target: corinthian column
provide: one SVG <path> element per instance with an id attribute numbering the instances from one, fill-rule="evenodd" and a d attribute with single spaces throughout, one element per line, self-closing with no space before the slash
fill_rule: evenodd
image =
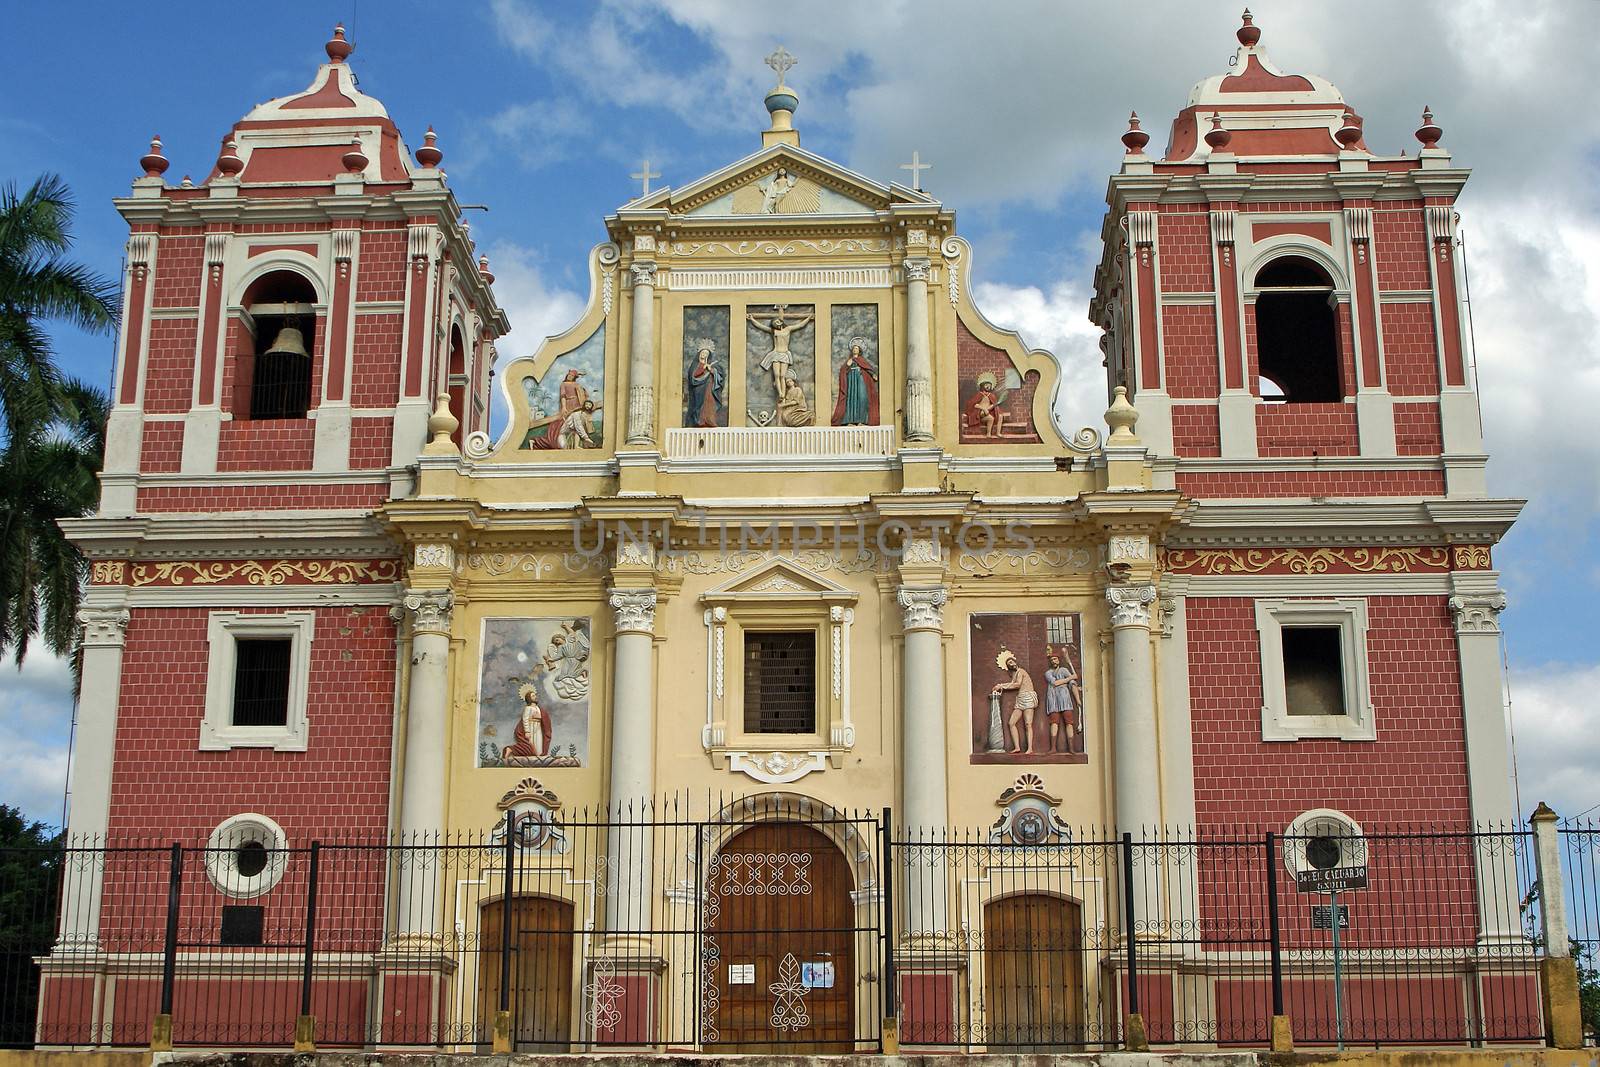
<path id="1" fill-rule="evenodd" d="M 612 881 L 606 893 L 606 922 L 608 932 L 648 928 L 651 911 L 651 856 L 653 837 L 650 826 L 617 824 L 645 822 L 653 792 L 654 730 L 653 631 L 657 597 L 654 589 L 615 589 L 608 599 L 614 613 L 615 639 L 609 795 L 612 825 L 607 840 L 607 864 Z"/>
<path id="2" fill-rule="evenodd" d="M 408 688 L 405 753 L 402 768 L 401 797 L 396 829 L 405 845 L 444 831 L 448 703 L 448 666 L 453 594 L 447 590 L 408 591 L 401 602 L 411 619 L 411 662 Z M 397 912 L 399 933 L 403 936 L 429 936 L 437 933 L 439 920 L 438 865 L 421 861 L 428 858 L 420 854 L 401 864 Z"/>
<path id="3" fill-rule="evenodd" d="M 1161 822 L 1158 746 L 1155 715 L 1154 660 L 1150 642 L 1151 609 L 1157 595 L 1152 583 L 1110 585 L 1106 591 L 1113 631 L 1113 670 L 1114 792 L 1117 830 L 1134 834 L 1136 840 L 1154 832 Z"/>
<path id="4" fill-rule="evenodd" d="M 84 607 L 77 615 L 82 628 L 81 685 L 70 787 L 71 804 L 67 843 L 92 848 L 106 844 L 122 660 L 129 610 L 119 607 Z M 80 863 L 75 861 L 65 876 L 57 950 L 92 950 L 97 948 L 103 865 L 90 859 Z"/>
<path id="5" fill-rule="evenodd" d="M 626 441 L 630 444 L 650 444 L 654 442 L 654 347 L 653 306 L 654 286 L 657 264 L 648 260 L 632 263 L 633 285 L 629 372 L 629 403 Z"/>
<path id="6" fill-rule="evenodd" d="M 903 264 L 907 285 L 906 398 L 905 409 L 905 432 L 907 441 L 930 441 L 933 437 L 932 361 L 929 331 L 928 296 L 927 284 L 930 261 L 924 258 L 906 258 Z"/>
<path id="7" fill-rule="evenodd" d="M 932 841 L 942 836 L 948 823 L 945 682 L 942 612 L 949 596 L 945 586 L 900 587 L 897 598 L 903 612 L 903 704 L 900 734 L 903 764 L 901 824 L 910 839 Z M 907 932 L 914 938 L 948 931 L 944 871 L 932 864 L 909 864 L 904 875 L 906 898 Z"/>

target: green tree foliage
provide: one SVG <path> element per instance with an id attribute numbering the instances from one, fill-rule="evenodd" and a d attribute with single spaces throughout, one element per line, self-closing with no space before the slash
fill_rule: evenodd
<path id="1" fill-rule="evenodd" d="M 32 1043 L 38 992 L 38 971 L 32 959 L 49 951 L 55 939 L 61 862 L 61 833 L 40 823 L 27 821 L 17 809 L 0 804 L 0 981 L 6 988 L 0 992 L 0 1045 L 26 1045 Z"/>
<path id="2" fill-rule="evenodd" d="M 113 331 L 118 315 L 117 292 L 111 283 L 68 259 L 73 202 L 62 179 L 46 174 L 24 191 L 9 183 L 0 193 L 0 432 L 5 436 L 0 458 L 0 652 L 10 651 L 20 665 L 32 640 L 41 636 L 49 650 L 65 656 L 73 651 L 85 563 L 78 549 L 62 535 L 56 520 L 84 515 L 95 507 L 109 400 L 100 390 L 61 375 L 43 323 L 57 320 L 91 331 Z"/>

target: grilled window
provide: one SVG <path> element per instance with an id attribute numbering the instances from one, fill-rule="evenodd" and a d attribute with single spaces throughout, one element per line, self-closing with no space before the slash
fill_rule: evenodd
<path id="1" fill-rule="evenodd" d="M 232 724 L 236 726 L 285 726 L 287 722 L 292 643 L 292 638 L 237 638 L 236 647 Z"/>
<path id="2" fill-rule="evenodd" d="M 1346 714 L 1341 630 L 1333 626 L 1284 626 L 1281 633 L 1286 704 L 1288 715 L 1338 716 Z"/>
<path id="3" fill-rule="evenodd" d="M 816 634 L 812 631 L 795 632 L 761 632 L 745 634 L 744 730 L 748 733 L 805 734 L 816 730 Z"/>

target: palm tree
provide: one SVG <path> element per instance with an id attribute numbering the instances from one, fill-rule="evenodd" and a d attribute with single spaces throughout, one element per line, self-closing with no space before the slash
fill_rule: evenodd
<path id="1" fill-rule="evenodd" d="M 61 376 L 43 322 L 63 321 L 90 331 L 107 332 L 115 328 L 118 312 L 117 289 L 108 281 L 64 258 L 71 245 L 72 198 L 61 178 L 46 174 L 21 193 L 10 183 L 0 193 L 0 430 L 5 436 L 0 455 L 0 649 L 12 649 L 19 665 L 32 639 L 41 634 L 48 648 L 62 656 L 72 651 L 76 634 L 75 617 L 85 576 L 85 563 L 77 547 L 65 538 L 55 520 L 83 515 L 95 507 L 109 398 L 93 387 Z"/>

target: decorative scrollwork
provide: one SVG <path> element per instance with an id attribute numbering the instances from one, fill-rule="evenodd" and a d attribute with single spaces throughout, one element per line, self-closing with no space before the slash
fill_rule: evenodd
<path id="1" fill-rule="evenodd" d="M 775 998 L 770 1020 L 772 1028 L 780 1032 L 804 1029 L 810 1025 L 810 1019 L 805 1007 L 804 998 L 808 990 L 801 980 L 801 970 L 799 962 L 792 953 L 786 953 L 779 965 L 778 981 L 769 985 L 769 990 Z"/>
<path id="2" fill-rule="evenodd" d="M 253 560 L 181 561 L 134 564 L 131 570 L 131 584 L 136 587 L 161 584 L 177 586 L 187 585 L 244 584 L 269 587 L 290 584 L 296 580 L 309 584 L 351 584 L 395 581 L 399 575 L 399 562 L 389 559 L 372 560 Z"/>
<path id="3" fill-rule="evenodd" d="M 1259 574 L 1271 571 L 1308 575 L 1342 572 L 1375 573 L 1437 572 L 1449 569 L 1450 557 L 1445 547 L 1356 546 L 1350 547 L 1222 549 L 1172 549 L 1167 554 L 1167 566 L 1175 573 L 1198 574 Z"/>
<path id="4" fill-rule="evenodd" d="M 584 992 L 585 999 L 584 1020 L 589 1033 L 598 1039 L 602 1033 L 613 1032 L 623 1016 L 617 1004 L 625 992 L 624 987 L 615 978 L 615 962 L 608 958 L 602 958 L 595 961 L 591 969 L 591 980 Z"/>

